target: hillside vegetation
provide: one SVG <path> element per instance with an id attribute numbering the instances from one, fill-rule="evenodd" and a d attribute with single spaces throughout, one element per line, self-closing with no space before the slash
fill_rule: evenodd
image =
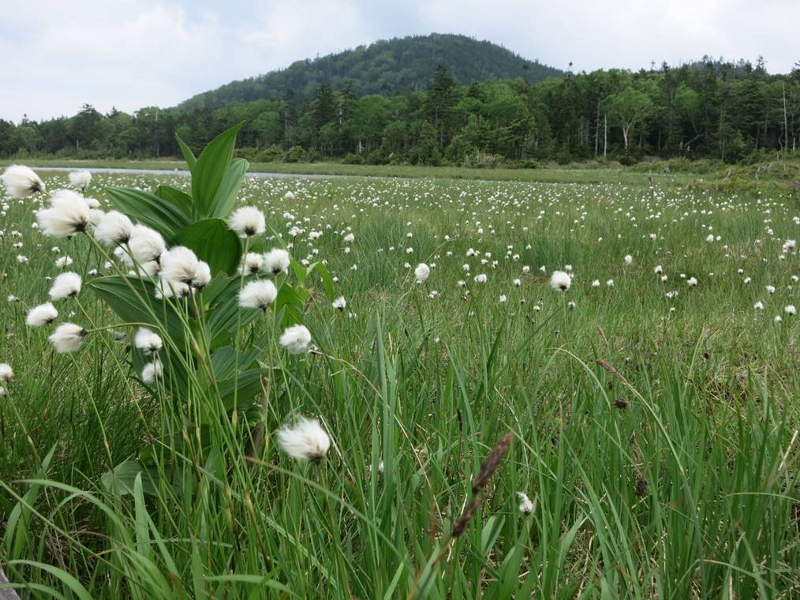
<path id="1" fill-rule="evenodd" d="M 531 83 L 564 75 L 561 71 L 524 58 L 497 44 L 460 35 L 444 34 L 424 35 L 378 41 L 372 44 L 318 58 L 298 61 L 286 68 L 248 79 L 232 82 L 212 91 L 197 95 L 181 104 L 178 108 L 188 111 L 210 107 L 218 108 L 234 101 L 248 102 L 261 99 L 280 100 L 289 95 L 296 101 L 304 102 L 313 99 L 320 85 L 328 85 L 335 90 L 348 91 L 358 96 L 373 94 L 388 95 L 427 89 L 433 70 L 439 65 L 446 67 L 457 81 L 463 84 L 496 79 L 522 79 Z"/>

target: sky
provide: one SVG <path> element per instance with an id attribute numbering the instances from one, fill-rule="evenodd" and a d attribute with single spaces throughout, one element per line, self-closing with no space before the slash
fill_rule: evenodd
<path id="1" fill-rule="evenodd" d="M 498 43 L 526 58 L 565 70 L 571 61 L 576 72 L 607 68 L 649 69 L 651 62 L 675 65 L 709 56 L 755 61 L 762 55 L 770 73 L 787 73 L 800 58 L 797 25 L 800 21 L 800 0 L 608 0 L 601 2 L 582 0 L 204 0 L 16 0 L 0 21 L 0 56 L 4 58 L 0 92 L 0 118 L 18 122 L 26 115 L 34 120 L 73 115 L 87 102 L 105 114 L 113 107 L 130 113 L 145 106 L 171 107 L 196 94 L 230 82 L 283 68 L 295 61 L 329 54 L 387 38 L 453 32 Z"/>

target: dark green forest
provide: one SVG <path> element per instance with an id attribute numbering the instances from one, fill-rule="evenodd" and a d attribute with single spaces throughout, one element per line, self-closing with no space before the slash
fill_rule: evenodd
<path id="1" fill-rule="evenodd" d="M 176 133 L 193 148 L 200 148 L 217 134 L 241 121 L 246 122 L 239 135 L 240 155 L 258 162 L 343 161 L 347 163 L 533 167 L 540 163 L 608 159 L 630 164 L 646 157 L 704 159 L 733 162 L 796 152 L 800 138 L 800 64 L 789 74 L 769 74 L 761 60 L 755 63 L 708 58 L 675 68 L 666 65 L 636 72 L 613 69 L 551 77 L 545 66 L 523 60 L 502 47 L 457 36 L 432 36 L 385 42 L 292 66 L 284 71 L 222 87 L 169 110 L 150 106 L 129 114 L 115 110 L 103 115 L 87 103 L 76 115 L 35 122 L 28 119 L 16 124 L 0 120 L 0 157 L 44 156 L 78 158 L 149 158 L 181 155 L 175 140 Z"/>
<path id="2" fill-rule="evenodd" d="M 465 36 L 449 34 L 432 34 L 427 36 L 412 36 L 378 41 L 369 45 L 311 60 L 297 61 L 287 68 L 254 78 L 232 82 L 215 90 L 200 94 L 180 104 L 179 108 L 185 111 L 199 109 L 209 106 L 219 108 L 232 101 L 247 102 L 260 99 L 277 100 L 283 99 L 286 90 L 293 90 L 295 101 L 304 103 L 314 98 L 320 85 L 326 84 L 338 91 L 347 89 L 358 96 L 371 95 L 394 95 L 402 92 L 427 90 L 433 68 L 438 65 L 445 66 L 459 83 L 500 79 L 522 79 L 531 83 L 564 75 L 562 71 L 525 59 L 502 47 L 487 41 L 479 41 Z"/>

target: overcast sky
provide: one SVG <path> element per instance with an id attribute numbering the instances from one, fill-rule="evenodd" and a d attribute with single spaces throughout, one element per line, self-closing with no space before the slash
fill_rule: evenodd
<path id="1" fill-rule="evenodd" d="M 0 118 L 19 122 L 24 113 L 34 119 L 75 114 L 85 102 L 105 113 L 113 107 L 130 112 L 147 105 L 172 106 L 191 96 L 229 82 L 284 67 L 296 60 L 324 55 L 382 39 L 435 32 L 464 34 L 498 43 L 523 56 L 565 70 L 571 61 L 576 71 L 615 67 L 632 69 L 649 68 L 651 62 L 677 64 L 709 56 L 754 60 L 762 54 L 770 72 L 789 72 L 800 56 L 800 0 L 608 0 L 604 3 L 586 0 L 123 0 L 7 0 L 15 5 L 0 19 L 0 52 L 4 65 L 0 95 Z"/>

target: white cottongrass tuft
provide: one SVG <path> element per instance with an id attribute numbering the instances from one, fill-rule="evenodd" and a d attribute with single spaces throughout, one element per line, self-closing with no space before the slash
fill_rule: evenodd
<path id="1" fill-rule="evenodd" d="M 763 310 L 765 306 L 763 302 L 761 301 L 757 301 L 754 305 L 754 309 L 759 311 Z"/>
<path id="2" fill-rule="evenodd" d="M 525 493 L 521 492 L 517 492 L 517 496 L 518 496 L 520 500 L 519 511 L 524 514 L 530 514 L 534 508 L 533 503 Z"/>
<path id="3" fill-rule="evenodd" d="M 93 234 L 96 240 L 106 245 L 120 244 L 124 244 L 128 243 L 132 235 L 133 229 L 133 223 L 127 216 L 117 211 L 110 211 L 102 216 L 94 229 Z"/>
<path id="4" fill-rule="evenodd" d="M 37 174 L 33 170 L 26 166 L 20 165 L 10 165 L 0 177 L 9 195 L 16 198 L 25 198 L 35 193 L 46 189 L 44 184 Z"/>
<path id="5" fill-rule="evenodd" d="M 137 263 L 143 264 L 158 260 L 166 250 L 165 241 L 159 232 L 143 225 L 134 225 L 131 231 L 127 246 L 131 256 Z"/>
<path id="6" fill-rule="evenodd" d="M 473 278 L 476 283 L 480 283 L 481 284 L 486 283 L 487 279 L 487 275 L 483 273 L 477 275 Z"/>
<path id="7" fill-rule="evenodd" d="M 26 316 L 26 323 L 28 326 L 37 327 L 53 323 L 58 316 L 59 313 L 52 303 L 48 302 L 37 306 L 31 309 Z"/>
<path id="8" fill-rule="evenodd" d="M 290 262 L 289 253 L 285 250 L 277 248 L 274 248 L 264 255 L 264 262 L 266 270 L 275 275 L 285 272 L 289 268 Z"/>
<path id="9" fill-rule="evenodd" d="M 424 283 L 428 278 L 430 274 L 430 269 L 426 263 L 420 263 L 415 269 L 414 273 L 417 283 Z"/>
<path id="10" fill-rule="evenodd" d="M 68 177 L 71 185 L 84 191 L 90 184 L 92 179 L 92 176 L 90 172 L 86 170 L 79 170 L 70 172 Z"/>
<path id="11" fill-rule="evenodd" d="M 591 285 L 594 288 L 599 288 L 601 284 L 599 280 L 596 279 L 595 281 L 594 279 Z"/>
<path id="12" fill-rule="evenodd" d="M 211 274 L 210 267 L 205 261 L 199 261 L 198 266 L 195 272 L 195 276 L 192 280 L 191 285 L 193 288 L 200 289 L 204 288 L 211 280 Z"/>
<path id="13" fill-rule="evenodd" d="M 293 426 L 283 426 L 277 433 L 278 443 L 283 451 L 294 459 L 318 463 L 326 456 L 330 447 L 330 438 L 321 426 L 317 419 L 309 419 L 301 417 Z"/>
<path id="14" fill-rule="evenodd" d="M 692 277 L 687 280 L 687 285 L 691 287 L 693 287 L 697 286 L 698 282 L 698 280 L 694 277 Z"/>
<path id="15" fill-rule="evenodd" d="M 66 256 L 61 257 L 55 261 L 55 266 L 62 269 L 69 266 L 73 264 L 73 260 L 70 256 L 66 255 Z"/>
<path id="16" fill-rule="evenodd" d="M 5 363 L 0 363 L 0 382 L 7 384 L 14 377 L 14 373 L 12 368 L 9 364 Z"/>
<path id="17" fill-rule="evenodd" d="M 551 276 L 550 285 L 553 290 L 560 292 L 564 292 L 570 289 L 572 280 L 568 273 L 561 271 L 554 271 Z"/>
<path id="18" fill-rule="evenodd" d="M 140 350 L 146 355 L 151 355 L 156 353 L 161 350 L 163 343 L 161 337 L 153 331 L 144 327 L 140 327 L 137 331 L 134 337 L 134 344 L 136 348 Z"/>
<path id="19" fill-rule="evenodd" d="M 239 272 L 244 276 L 257 273 L 262 269 L 264 262 L 264 257 L 262 254 L 254 253 L 247 253 L 242 260 L 242 264 Z"/>
<path id="20" fill-rule="evenodd" d="M 229 218 L 229 228 L 241 236 L 250 237 L 266 232 L 265 215 L 257 208 L 249 206 L 245 206 L 240 208 L 233 212 Z"/>
<path id="21" fill-rule="evenodd" d="M 297 355 L 306 352 L 311 341 L 311 335 L 308 329 L 302 325 L 296 325 L 285 329 L 280 339 L 280 344 L 287 349 L 290 354 Z"/>
<path id="22" fill-rule="evenodd" d="M 345 298 L 342 296 L 337 297 L 332 303 L 332 307 L 337 310 L 344 311 L 346 307 L 347 304 Z"/>
<path id="23" fill-rule="evenodd" d="M 163 376 L 163 366 L 161 361 L 157 359 L 145 365 L 141 374 L 141 378 L 144 383 L 150 385 Z"/>
<path id="24" fill-rule="evenodd" d="M 72 323 L 65 323 L 56 328 L 55 332 L 48 338 L 54 348 L 55 352 L 59 354 L 75 352 L 79 349 L 88 332 L 82 327 Z"/>
<path id="25" fill-rule="evenodd" d="M 352 233 L 348 233 L 348 234 L 344 236 L 343 241 L 348 244 L 352 243 L 354 240 L 354 234 Z"/>
<path id="26" fill-rule="evenodd" d="M 176 246 L 163 253 L 160 259 L 161 269 L 160 276 L 177 290 L 175 283 L 182 283 L 195 288 L 203 288 L 211 279 L 210 269 L 206 262 L 199 261 L 194 252 L 188 248 L 181 246 Z"/>
<path id="27" fill-rule="evenodd" d="M 50 299 L 55 301 L 63 299 L 76 297 L 80 293 L 82 282 L 80 275 L 73 272 L 66 272 L 57 276 L 49 292 Z"/>
<path id="28" fill-rule="evenodd" d="M 189 295 L 192 289 L 188 284 L 176 281 L 169 281 L 165 279 L 160 279 L 155 286 L 155 291 L 154 291 L 156 299 L 167 299 L 175 297 L 179 298 L 183 298 Z"/>
<path id="29" fill-rule="evenodd" d="M 631 255 L 627 255 L 624 257 L 624 261 L 626 265 L 628 265 L 632 264 L 633 260 L 633 258 Z"/>
<path id="30" fill-rule="evenodd" d="M 277 296 L 277 290 L 275 285 L 269 280 L 250 281 L 240 292 L 239 297 L 239 306 L 245 308 L 253 308 L 265 310 L 273 303 Z"/>
<path id="31" fill-rule="evenodd" d="M 793 305 L 786 305 L 784 308 L 784 312 L 789 315 L 794 316 L 796 315 L 797 311 L 796 312 L 796 307 Z"/>
<path id="32" fill-rule="evenodd" d="M 90 208 L 82 196 L 75 192 L 68 190 L 57 190 L 51 198 L 50 207 L 39 211 L 36 215 L 40 229 L 45 235 L 57 237 L 67 237 L 85 231 L 91 219 Z"/>

